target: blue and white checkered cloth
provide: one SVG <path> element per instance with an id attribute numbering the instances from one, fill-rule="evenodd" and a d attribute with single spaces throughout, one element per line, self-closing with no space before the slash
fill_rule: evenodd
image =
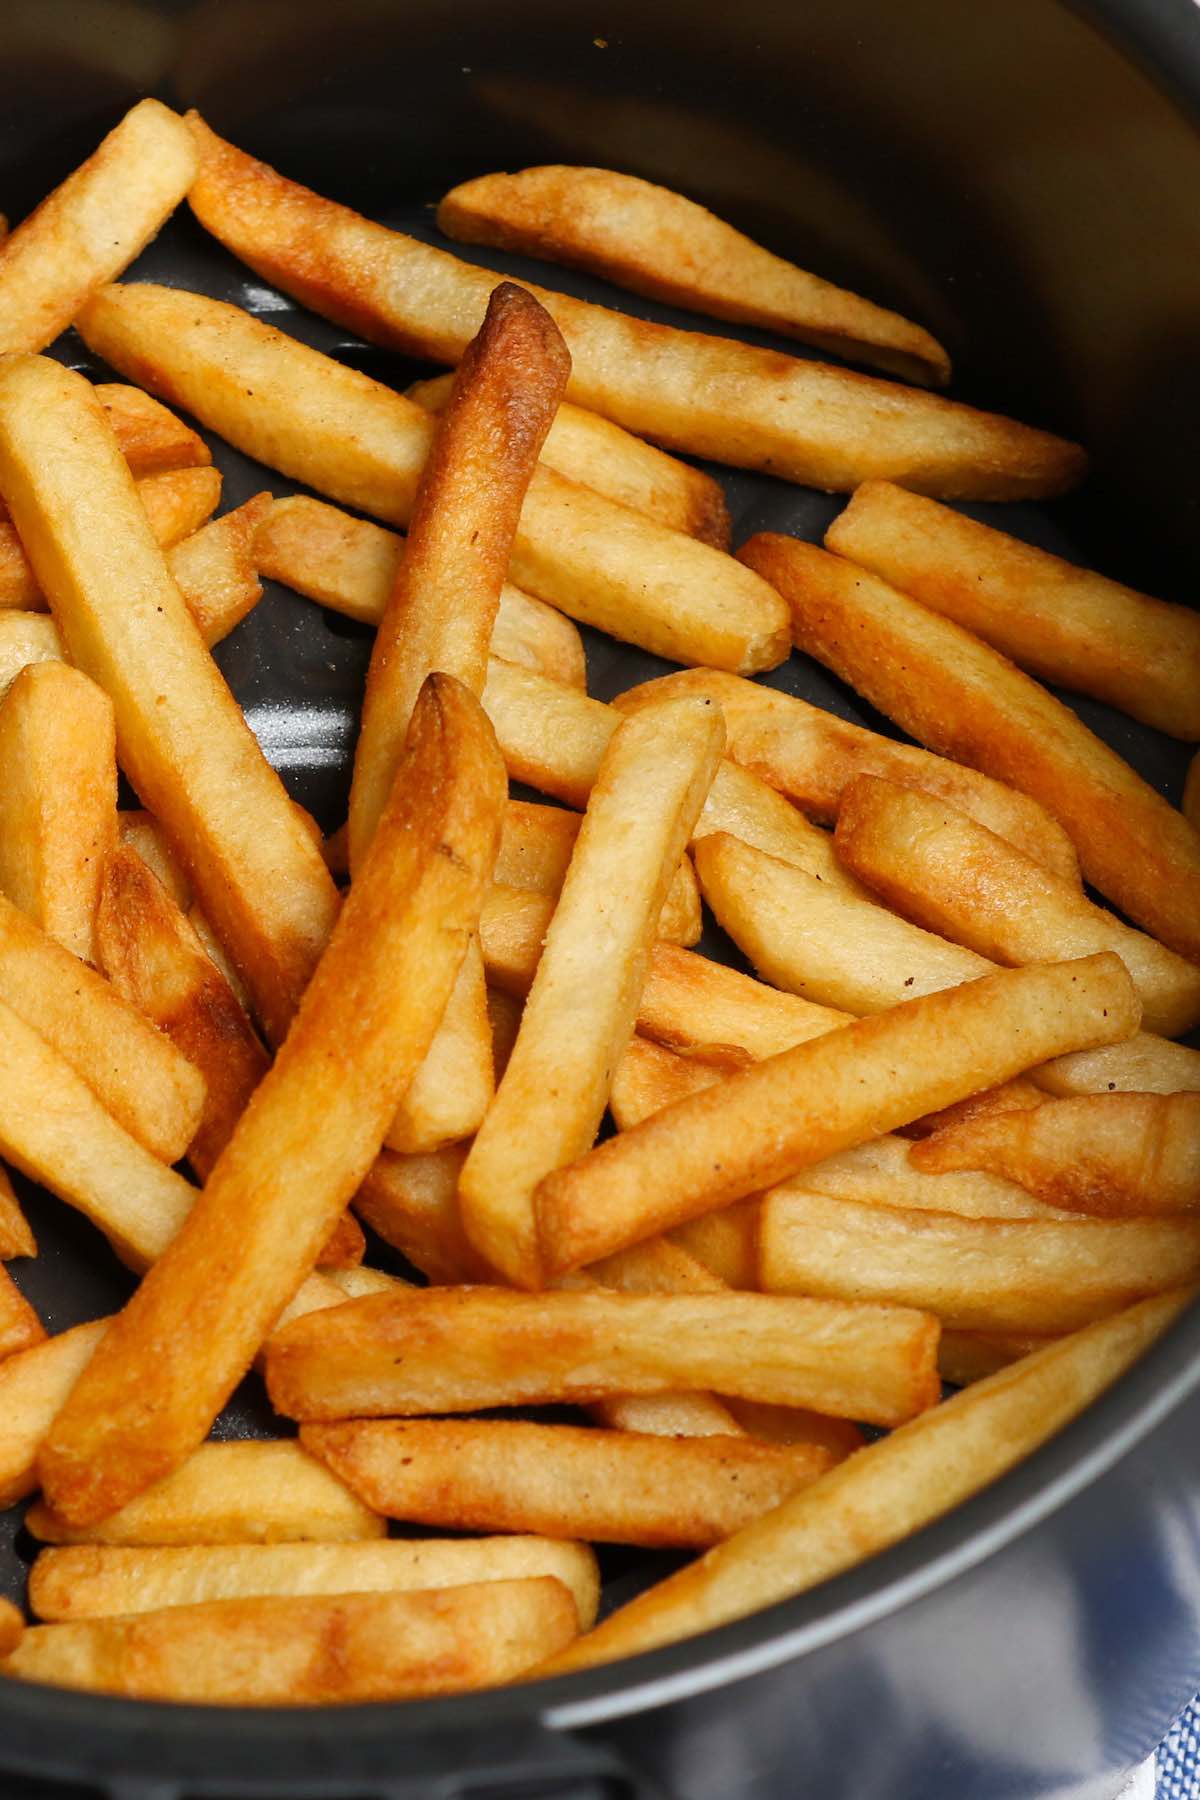
<path id="1" fill-rule="evenodd" d="M 1135 1773 L 1116 1800 L 1200 1800 L 1200 1695 L 1182 1713 L 1153 1756 Z"/>

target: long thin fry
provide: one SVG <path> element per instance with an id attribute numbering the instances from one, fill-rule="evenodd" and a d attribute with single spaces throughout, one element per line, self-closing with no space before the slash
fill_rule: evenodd
<path id="1" fill-rule="evenodd" d="M 561 890 L 581 822 L 581 815 L 568 809 L 509 799 L 495 871 L 495 882 L 557 897 Z M 671 942 L 690 945 L 698 940 L 701 930 L 700 898 L 692 866 L 686 855 L 677 867 L 659 922 L 659 935 Z"/>

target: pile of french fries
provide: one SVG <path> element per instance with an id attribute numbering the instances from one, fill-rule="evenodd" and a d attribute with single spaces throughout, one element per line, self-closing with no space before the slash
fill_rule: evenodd
<path id="1" fill-rule="evenodd" d="M 1024 1458 L 1115 1380 L 1183 1310 L 1200 1278 L 1200 1052 L 1178 1041 L 1200 1024 L 1200 850 L 1196 772 L 1176 812 L 1041 683 L 1063 683 L 1184 740 L 1200 740 L 1199 620 L 953 511 L 946 500 L 1055 495 L 1083 475 L 1077 447 L 920 390 L 524 287 L 323 200 L 149 99 L 0 248 L 0 1157 L 89 1218 L 141 1281 L 123 1310 L 51 1336 L 0 1263 L 0 1505 L 34 1494 L 29 1612 L 0 1602 L 0 1668 L 11 1677 L 148 1697 L 253 1704 L 400 1699 L 566 1671 L 667 1643 L 806 1589 L 917 1530 Z M 949 379 L 946 352 L 920 328 L 783 262 L 684 198 L 607 171 L 554 168 L 469 181 L 441 204 L 447 234 L 565 262 L 711 316 L 760 325 L 930 386 Z M 326 840 L 271 769 L 210 652 L 258 602 L 263 576 L 376 629 L 345 823 Z M 224 302 L 117 278 L 181 203 L 264 279 L 371 341 L 457 367 L 404 396 Z M 732 554 L 721 487 L 675 450 L 853 494 L 821 546 L 763 533 Z M 912 741 L 882 736 L 753 679 L 795 649 L 830 668 Z M 581 623 L 682 665 L 607 704 L 587 694 Z M 601 1622 L 597 1543 L 704 1552 Z M 175 411 L 320 495 L 258 496 L 224 515 L 208 440 Z M 253 1367 L 282 1421 L 274 1441 L 214 1441 L 213 1421 Z M 122 380 L 96 386 L 43 353 L 69 324 Z M 0 1257 L 37 1254 L 16 1190 L 0 1164 Z M 753 975 L 698 951 L 705 903 Z M 368 1266 L 365 1228 L 404 1257 L 407 1276 Z M 391 1535 L 390 1521 L 456 1536 Z M 118 770 L 140 806 L 118 811 Z"/>

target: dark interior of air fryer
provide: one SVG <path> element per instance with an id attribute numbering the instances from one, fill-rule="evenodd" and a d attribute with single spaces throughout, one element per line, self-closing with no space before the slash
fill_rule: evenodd
<path id="1" fill-rule="evenodd" d="M 1184 212 L 1174 187 L 1196 163 L 1186 128 L 1146 86 L 1144 117 L 1122 104 L 1130 155 L 1115 163 L 1103 140 L 1112 127 L 1097 102 L 1115 53 L 1072 21 L 1087 66 L 1078 90 L 1047 88 L 1062 60 L 1044 36 L 1065 29 L 1058 7 L 1018 3 L 1003 11 L 939 5 L 764 7 L 749 34 L 726 3 L 572 6 L 372 6 L 212 5 L 159 14 L 161 68 L 146 45 L 68 43 L 51 20 L 40 43 L 34 7 L 9 86 L 0 156 L 4 207 L 17 219 L 92 149 L 141 86 L 201 110 L 215 129 L 292 177 L 391 225 L 437 243 L 433 206 L 448 186 L 473 174 L 549 161 L 608 164 L 687 192 L 780 254 L 920 321 L 947 345 L 956 363 L 951 395 L 1081 439 L 1095 456 L 1094 473 L 1080 493 L 1046 505 L 965 506 L 972 515 L 1170 600 L 1189 601 L 1198 548 L 1195 497 L 1185 483 L 1199 463 L 1200 347 L 1183 307 L 1200 249 L 1159 224 Z M 263 601 L 214 653 L 270 759 L 327 832 L 343 822 L 370 631 L 270 583 Z M 265 287 L 181 210 L 127 275 L 196 290 L 268 315 L 272 324 L 399 389 L 433 368 L 364 344 Z M 119 1307 L 132 1281 L 88 1222 L 23 1181 L 18 1184 L 42 1253 L 12 1271 L 53 1333 Z M 818 541 L 843 499 L 709 464 L 727 491 L 735 546 L 755 531 L 776 530 Z M 1099 704 L 1064 695 L 1092 727 L 1177 804 L 1187 750 Z M 697 319 L 567 271 L 456 244 L 455 253 L 639 315 L 695 329 Z M 797 654 L 761 680 L 882 732 L 894 729 L 813 661 Z M 671 666 L 584 628 L 590 692 L 604 699 Z M 295 493 L 296 486 L 209 436 L 224 482 L 222 510 L 264 489 Z M 669 1557 L 616 1550 L 603 1553 L 606 1610 L 671 1565 Z M 217 1422 L 218 1437 L 277 1435 L 283 1430 L 252 1377 Z M 0 1591 L 20 1597 L 32 1548 L 17 1508 L 0 1516 Z M 113 378 L 70 332 L 53 353 L 97 380 Z M 411 1273 L 387 1245 L 370 1240 L 368 1262 Z M 737 951 L 709 924 L 704 948 L 743 967 Z M 995 63 L 982 116 L 976 59 Z M 771 344 L 769 335 L 708 322 L 702 328 Z"/>

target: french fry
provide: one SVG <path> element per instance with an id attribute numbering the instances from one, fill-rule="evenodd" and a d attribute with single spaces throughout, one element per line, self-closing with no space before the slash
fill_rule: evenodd
<path id="1" fill-rule="evenodd" d="M 0 1505 L 8 1507 L 26 1496 L 36 1486 L 35 1465 L 37 1453 L 50 1425 L 94 1351 L 109 1323 L 106 1318 L 74 1327 L 0 1363 Z"/>
<path id="2" fill-rule="evenodd" d="M 441 1284 L 486 1278 L 486 1269 L 464 1234 L 457 1200 L 458 1179 L 466 1156 L 466 1146 L 453 1145 L 425 1155 L 399 1155 L 383 1150 L 354 1197 L 355 1212 L 386 1242 L 396 1248 L 432 1282 Z"/>
<path id="3" fill-rule="evenodd" d="M 433 419 L 405 397 L 263 323 L 237 307 L 180 290 L 139 284 L 104 288 L 88 303 L 77 323 L 90 348 L 155 391 L 167 392 L 238 448 L 328 496 L 394 525 L 406 523 L 435 430 Z M 542 464 L 530 483 L 513 548 L 510 575 L 518 584 L 576 619 L 670 658 L 752 673 L 783 661 L 788 649 L 787 609 L 766 583 L 711 546 L 674 532 L 565 478 Z"/>
<path id="4" fill-rule="evenodd" d="M 167 554 L 166 563 L 205 642 L 210 647 L 228 635 L 255 606 L 263 594 L 254 559 L 254 544 L 257 531 L 274 502 L 266 491 L 179 541 Z"/>
<path id="5" fill-rule="evenodd" d="M 836 490 L 884 474 L 950 498 L 1008 498 L 1062 491 L 1080 478 L 1085 462 L 1079 449 L 1043 433 L 886 382 L 721 339 L 652 324 L 531 286 L 562 331 L 573 359 L 568 398 L 672 449 L 770 472 L 812 486 Z M 260 274 L 314 309 L 386 346 L 445 362 L 456 362 L 478 325 L 498 276 L 363 218 L 296 185 L 217 138 L 194 113 L 190 118 L 201 154 L 201 171 L 188 199 L 200 222 Z"/>
<path id="6" fill-rule="evenodd" d="M 421 1290 L 352 1302 L 321 1319 L 300 1319 L 274 1336 L 268 1350 L 268 1385 L 273 1403 L 284 1416 L 317 1419 L 472 1410 L 484 1406 L 596 1401 L 615 1395 L 657 1394 L 696 1387 L 890 1425 L 936 1401 L 936 1325 L 927 1315 L 909 1310 L 729 1293 L 657 1294 L 567 1292 L 532 1295 L 481 1287 Z"/>
<path id="7" fill-rule="evenodd" d="M 307 496 L 299 495 L 276 500 L 257 531 L 255 555 L 260 571 L 325 606 L 368 624 L 377 625 L 384 614 L 405 541 L 393 532 Z M 502 586 L 491 646 L 495 656 L 535 669 L 556 680 L 581 688 L 585 686 L 584 654 L 578 628 L 561 613 L 506 581 Z"/>
<path id="8" fill-rule="evenodd" d="M 1044 1102 L 1045 1093 L 1026 1077 L 1020 1077 L 1013 1081 L 971 1097 L 923 1118 L 905 1129 L 908 1137 L 923 1137 L 952 1124 L 997 1112 L 1027 1110 Z"/>
<path id="9" fill-rule="evenodd" d="M 1158 1296 L 1056 1343 L 981 1382 L 870 1446 L 694 1564 L 638 1597 L 538 1673 L 558 1674 L 675 1641 L 809 1589 L 907 1537 L 1004 1474 L 1062 1428 L 1133 1364 L 1183 1311 L 1191 1295 Z"/>
<path id="10" fill-rule="evenodd" d="M 15 907 L 0 897 L 0 1003 L 45 1043 L 45 1052 L 35 1051 L 37 1065 L 69 1068 L 96 1098 L 96 1107 L 155 1156 L 170 1162 L 183 1155 L 200 1117 L 204 1099 L 204 1079 L 170 1043 L 94 971 L 44 934 Z M 50 1117 L 55 1110 L 52 1083 L 34 1103 Z M 10 1079 L 16 1082 L 15 1063 L 9 1063 Z"/>
<path id="11" fill-rule="evenodd" d="M 57 627 L 47 614 L 24 610 L 6 611 L 0 605 L 0 696 L 4 695 L 23 668 L 33 663 L 61 661 L 64 654 Z"/>
<path id="12" fill-rule="evenodd" d="M 729 1287 L 739 1290 L 755 1291 L 758 1284 L 758 1199 L 754 1197 L 687 1221 L 670 1233 L 670 1240 L 678 1244 Z"/>
<path id="13" fill-rule="evenodd" d="M 120 845 L 134 850 L 181 910 L 186 913 L 192 902 L 191 888 L 186 875 L 160 828 L 149 813 L 140 809 L 119 812 L 118 816 L 119 838 Z"/>
<path id="14" fill-rule="evenodd" d="M 266 1029 L 280 1038 L 332 926 L 338 896 L 321 858 L 203 645 L 147 526 L 130 478 L 87 382 L 46 359 L 12 357 L 0 374 L 0 482 L 73 661 L 108 691 L 116 709 L 118 750 L 124 768 L 172 842 L 211 918 L 250 983 Z M 89 495 L 87 517 L 102 509 L 104 532 L 81 531 L 76 512 L 81 495 Z"/>
<path id="15" fill-rule="evenodd" d="M 966 630 L 831 553 L 775 534 L 759 534 L 739 551 L 741 558 L 779 585 L 791 605 L 797 646 L 832 668 L 896 724 L 929 748 L 983 770 L 1039 800 L 1072 835 L 1085 877 L 1136 923 L 1184 956 L 1200 961 L 1200 834 L 1055 697 Z"/>
<path id="16" fill-rule="evenodd" d="M 1079 884 L 1078 857 L 1067 833 L 1041 805 L 1024 793 L 960 764 L 856 726 L 819 707 L 762 684 L 714 670 L 694 669 L 660 677 L 620 694 L 612 704 L 624 714 L 669 695 L 703 694 L 721 707 L 727 730 L 727 754 L 736 762 L 782 792 L 819 823 L 836 824 L 845 788 L 860 774 L 876 775 L 945 799 L 1049 869 Z"/>
<path id="17" fill-rule="evenodd" d="M 708 1043 L 739 1046 L 756 1061 L 852 1022 L 849 1015 L 773 989 L 740 972 L 661 942 L 652 954 L 638 1015 L 638 1030 L 668 1047 L 682 1049 Z"/>
<path id="18" fill-rule="evenodd" d="M 505 787 L 502 764 L 477 702 L 450 676 L 433 676 L 421 694 L 391 801 L 287 1038 L 213 1171 L 188 1224 L 130 1301 L 57 1420 L 40 1456 L 46 1498 L 73 1524 L 85 1526 L 105 1517 L 176 1467 L 197 1445 L 307 1271 L 379 1151 L 388 1120 L 431 1040 L 478 918 L 479 900 L 494 861 Z M 158 1347 L 148 1365 L 145 1346 Z"/>
<path id="19" fill-rule="evenodd" d="M 546 938 L 508 1067 L 461 1172 L 459 1191 L 464 1232 L 482 1257 L 517 1285 L 537 1286 L 541 1280 L 531 1195 L 541 1177 L 591 1146 L 602 1119 L 616 1059 L 631 1036 L 646 966 L 670 882 L 708 792 L 724 743 L 716 709 L 690 700 L 668 705 L 622 724 L 605 754 Z"/>
<path id="20" fill-rule="evenodd" d="M 1030 1111 L 971 1120 L 938 1133 L 912 1148 L 911 1159 L 917 1168 L 932 1171 L 981 1169 L 1017 1182 L 1052 1205 L 1103 1216 L 1200 1211 L 1200 1094 L 1163 1095 L 1126 1093 L 1051 1101 Z"/>
<path id="21" fill-rule="evenodd" d="M 404 1093 L 385 1137 L 386 1147 L 401 1153 L 428 1153 L 469 1136 L 483 1119 L 495 1090 L 484 968 L 477 939 L 469 944 L 428 1052 Z"/>
<path id="22" fill-rule="evenodd" d="M 46 1334 L 37 1315 L 2 1263 L 0 1263 L 0 1361 L 30 1348 L 44 1340 Z"/>
<path id="23" fill-rule="evenodd" d="M 561 1425 L 472 1421 L 402 1423 L 389 1420 L 303 1426 L 302 1441 L 372 1506 L 396 1518 L 460 1529 L 539 1531 L 551 1536 L 680 1548 L 716 1543 L 818 1476 L 831 1465 L 832 1457 L 809 1446 L 791 1449 L 756 1443 L 745 1437 L 668 1438 Z"/>
<path id="24" fill-rule="evenodd" d="M 94 962 L 93 923 L 104 862 L 117 841 L 117 778 L 114 711 L 108 696 L 85 676 L 62 664 L 46 662 L 24 668 L 0 703 L 0 890 L 48 935 L 85 962 Z"/>
<path id="25" fill-rule="evenodd" d="M 1142 1001 L 1145 1028 L 1173 1038 L 1200 1024 L 1200 968 L 1091 903 L 1074 884 L 1046 870 L 973 819 L 936 798 L 871 777 L 860 777 L 846 788 L 836 833 L 837 854 L 885 903 L 927 929 L 1000 963 L 1019 964 L 1112 949 L 1124 960 Z"/>
<path id="26" fill-rule="evenodd" d="M 18 1606 L 4 1598 L 0 1603 L 0 1656 L 7 1658 L 17 1647 L 26 1628 L 25 1619 Z"/>
<path id="27" fill-rule="evenodd" d="M 951 1328 L 1051 1335 L 1080 1328 L 1149 1295 L 1175 1288 L 1200 1277 L 1200 1220 L 1174 1218 L 1138 1219 L 999 1220 L 868 1205 L 808 1192 L 798 1183 L 764 1196 L 759 1215 L 759 1273 L 764 1291 L 918 1307 L 934 1313 Z"/>
<path id="28" fill-rule="evenodd" d="M 25 1256 L 37 1256 L 36 1241 L 18 1200 L 7 1170 L 0 1163 L 0 1261 Z"/>
<path id="29" fill-rule="evenodd" d="M 97 383 L 96 391 L 123 456 L 136 477 L 212 463 L 211 452 L 202 437 L 167 408 L 139 387 L 118 383 Z"/>
<path id="30" fill-rule="evenodd" d="M 945 386 L 951 373 L 948 354 L 928 332 L 899 315 L 823 280 L 770 252 L 697 203 L 665 187 L 607 169 L 546 164 L 514 173 L 485 175 L 459 184 L 444 196 L 438 208 L 438 225 L 450 238 L 512 250 L 584 270 L 637 293 L 716 318 L 762 327 L 924 385 Z"/>
<path id="31" fill-rule="evenodd" d="M 999 1372 L 1021 1358 L 1046 1347 L 1048 1340 L 1027 1334 L 974 1333 L 943 1330 L 939 1347 L 939 1369 L 944 1381 L 956 1386 L 965 1387 Z"/>
<path id="32" fill-rule="evenodd" d="M 599 1576 L 594 1552 L 583 1543 L 527 1535 L 478 1539 L 430 1539 L 293 1544 L 287 1543 L 137 1548 L 92 1545 L 45 1549 L 30 1572 L 30 1606 L 41 1620 L 57 1621 L 147 1612 L 166 1607 L 272 1595 L 309 1595 L 426 1590 L 537 1576 L 554 1576 L 572 1593 L 582 1630 L 594 1624 L 599 1600 Z"/>
<path id="33" fill-rule="evenodd" d="M 674 530 L 682 531 L 722 550 L 730 548 L 730 520 L 723 490 L 714 478 L 642 440 L 597 413 L 563 401 L 553 418 L 541 459 L 563 475 Z M 444 409 L 452 387 L 451 374 L 413 383 L 406 392 L 423 409 L 438 414 Z"/>
<path id="34" fill-rule="evenodd" d="M 1162 602 L 887 482 L 870 482 L 859 488 L 825 535 L 825 546 L 972 632 L 1042 680 L 1094 696 L 1163 731 L 1191 741 L 1200 740 L 1200 618 L 1192 608 Z"/>
<path id="35" fill-rule="evenodd" d="M 408 1698 L 491 1686 L 517 1678 L 531 1664 L 569 1642 L 579 1629 L 575 1603 L 566 1586 L 552 1577 L 489 1581 L 426 1592 L 352 1593 L 334 1597 L 268 1597 L 179 1606 L 133 1616 L 32 1627 L 0 1669 L 9 1677 L 141 1698 L 235 1705 L 323 1705 Z"/>
<path id="36" fill-rule="evenodd" d="M 579 814 L 562 808 L 509 799 L 495 869 L 495 882 L 555 897 L 560 893 L 582 820 Z M 699 891 L 690 861 L 685 855 L 676 869 L 659 922 L 660 936 L 668 941 L 690 945 L 698 940 L 702 926 Z"/>
<path id="37" fill-rule="evenodd" d="M 1124 966 L 1110 952 L 1073 962 L 1006 971 L 904 1004 L 788 1050 L 667 1108 L 543 1180 L 535 1198 L 544 1265 L 550 1274 L 561 1273 L 800 1173 L 801 1169 L 1066 1051 L 1133 1035 L 1139 1007 Z"/>
<path id="38" fill-rule="evenodd" d="M 987 973 L 996 967 L 988 959 L 926 931 L 871 901 L 831 890 L 803 870 L 767 856 L 729 836 L 719 833 L 696 846 L 696 863 L 705 896 L 723 926 L 765 974 L 808 997 L 870 1013 Z M 1094 1052 L 1057 1059 L 1051 1066 L 1029 1071 L 1035 1084 L 1057 1094 L 1147 1090 L 1169 1092 L 1200 1086 L 1200 1052 L 1141 1031 L 1135 1037 Z"/>
<path id="39" fill-rule="evenodd" d="M 92 289 L 118 275 L 145 247 L 186 194 L 198 167 L 196 150 L 182 119 L 155 99 L 144 99 L 131 109 L 87 161 L 72 173 L 0 246 L 0 351 L 37 351 L 47 347 L 72 321 Z"/>
<path id="40" fill-rule="evenodd" d="M 385 1523 L 321 1462 L 292 1441 L 235 1441 L 204 1443 L 171 1474 L 90 1529 L 75 1531 L 44 1502 L 36 1503 L 27 1514 L 27 1529 L 42 1542 L 67 1544 L 92 1543 L 119 1545 L 211 1545 L 297 1541 L 344 1542 L 384 1537 Z"/>

